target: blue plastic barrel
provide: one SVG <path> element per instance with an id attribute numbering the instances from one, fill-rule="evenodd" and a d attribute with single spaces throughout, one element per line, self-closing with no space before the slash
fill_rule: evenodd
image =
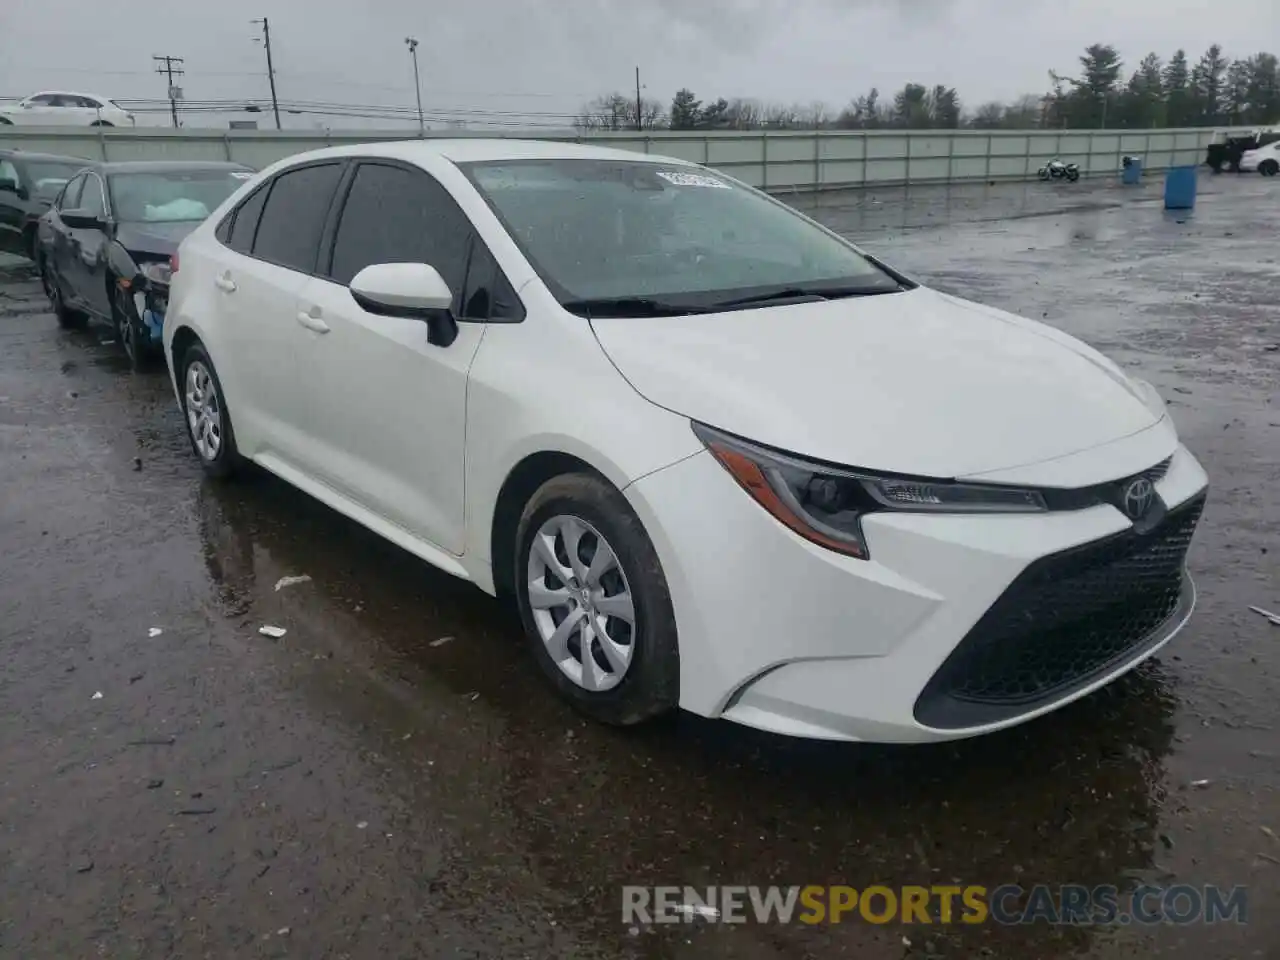
<path id="1" fill-rule="evenodd" d="M 1197 168 L 1193 166 L 1172 167 L 1167 173 L 1165 183 L 1165 208 L 1169 210 L 1189 210 L 1195 207 L 1197 188 Z"/>
<path id="2" fill-rule="evenodd" d="M 1138 157 L 1125 157 L 1125 164 L 1123 172 L 1123 184 L 1128 185 L 1137 185 L 1141 183 L 1143 160 Z"/>

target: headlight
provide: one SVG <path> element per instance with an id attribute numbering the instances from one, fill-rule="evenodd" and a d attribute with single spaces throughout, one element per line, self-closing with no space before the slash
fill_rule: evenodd
<path id="1" fill-rule="evenodd" d="M 172 274 L 170 263 L 166 262 L 149 262 L 141 265 L 141 272 L 148 280 L 166 287 L 170 285 Z"/>
<path id="2" fill-rule="evenodd" d="M 869 556 L 861 528 L 862 516 L 877 511 L 964 513 L 1013 513 L 1042 512 L 1048 509 L 1044 496 L 1038 491 L 1013 487 L 877 475 L 814 463 L 757 446 L 696 422 L 692 428 L 708 449 L 752 498 L 783 524 L 813 543 L 864 560 Z"/>

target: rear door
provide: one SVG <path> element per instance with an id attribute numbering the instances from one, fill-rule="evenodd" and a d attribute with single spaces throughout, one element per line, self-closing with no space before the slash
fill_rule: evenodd
<path id="1" fill-rule="evenodd" d="M 0 190 L 0 252 L 24 255 L 22 233 L 25 217 L 24 210 L 25 204 L 20 195 L 23 190 L 22 178 L 18 168 L 8 157 L 0 158 L 0 181 L 7 181 L 13 185 L 13 190 Z"/>
<path id="2" fill-rule="evenodd" d="M 371 159 L 358 165 L 333 232 L 332 249 L 303 289 L 300 308 L 313 327 L 305 362 L 312 407 L 308 424 L 317 461 L 315 472 L 328 484 L 368 510 L 454 555 L 463 552 L 465 419 L 468 374 L 489 319 L 516 319 L 519 303 L 466 216 L 443 185 L 421 168 Z M 431 344 L 424 320 L 366 313 L 353 299 L 347 284 L 366 265 L 391 262 L 416 262 L 434 265 L 453 292 L 459 336 L 448 347 Z"/>
<path id="3" fill-rule="evenodd" d="M 219 245 L 212 283 L 219 343 L 226 356 L 214 357 L 234 411 L 242 454 L 281 462 L 296 467 L 308 460 L 303 422 L 313 378 L 303 378 L 299 358 L 309 344 L 308 332 L 298 321 L 298 293 L 315 267 L 322 230 L 344 165 L 338 160 L 286 169 L 249 196 L 236 211 L 226 246 Z"/>

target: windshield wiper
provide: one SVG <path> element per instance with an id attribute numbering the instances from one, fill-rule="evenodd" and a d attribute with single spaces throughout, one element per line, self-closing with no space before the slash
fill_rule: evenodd
<path id="1" fill-rule="evenodd" d="M 708 305 L 708 309 L 728 309 L 781 301 L 814 301 L 838 299 L 849 297 L 870 296 L 900 292 L 903 288 L 896 284 L 891 287 L 882 287 L 852 286 L 818 288 L 785 287 L 754 295 L 725 300 Z"/>
<path id="2" fill-rule="evenodd" d="M 703 307 L 644 297 L 621 297 L 615 298 L 582 299 L 565 301 L 562 305 L 568 311 L 586 317 L 643 317 L 676 316 L 707 312 Z"/>

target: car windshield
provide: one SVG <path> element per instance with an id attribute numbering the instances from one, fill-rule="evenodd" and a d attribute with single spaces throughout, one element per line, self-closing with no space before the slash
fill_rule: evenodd
<path id="1" fill-rule="evenodd" d="M 208 169 L 136 172 L 111 174 L 108 179 L 115 219 L 122 222 L 166 222 L 203 220 L 251 175 L 246 170 Z"/>
<path id="2" fill-rule="evenodd" d="M 490 205 L 551 291 L 568 308 L 584 314 L 645 315 L 731 309 L 777 301 L 888 293 L 903 289 L 901 282 L 852 248 L 776 201 L 703 168 L 615 160 L 559 159 L 479 162 L 460 165 Z"/>
<path id="3" fill-rule="evenodd" d="M 72 177 L 84 167 L 83 163 L 51 161 L 28 161 L 24 162 L 25 171 L 32 193 L 36 197 L 52 200 Z"/>

